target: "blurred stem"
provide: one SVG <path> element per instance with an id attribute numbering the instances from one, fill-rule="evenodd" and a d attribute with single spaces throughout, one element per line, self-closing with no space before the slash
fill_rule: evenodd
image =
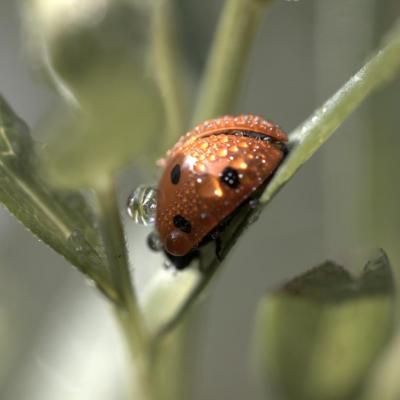
<path id="1" fill-rule="evenodd" d="M 153 5 L 152 38 L 152 47 L 157 79 L 162 95 L 166 114 L 167 124 L 166 147 L 171 146 L 184 131 L 186 127 L 187 119 L 187 109 L 185 95 L 183 69 L 184 61 L 178 45 L 178 36 L 176 31 L 175 14 L 175 0 L 160 0 Z"/>
<path id="2" fill-rule="evenodd" d="M 187 359 L 186 355 L 188 351 L 187 347 L 188 341 L 189 328 L 187 323 L 183 323 L 159 341 L 153 343 L 153 351 L 151 361 L 152 380 L 153 384 L 155 398 L 158 400 L 174 400 L 187 399 L 186 392 L 187 386 L 190 379 L 187 373 L 186 363 Z"/>
<path id="3" fill-rule="evenodd" d="M 129 360 L 132 374 L 135 378 L 131 380 L 132 386 L 131 390 L 132 400 L 155 400 L 157 397 L 153 394 L 155 393 L 153 372 L 148 345 L 146 339 L 141 341 L 138 340 L 140 335 L 138 331 L 139 326 L 137 323 L 126 310 L 117 306 L 115 308 L 115 314 L 129 350 Z"/>
<path id="4" fill-rule="evenodd" d="M 148 357 L 148 343 L 147 334 L 144 329 L 144 324 L 140 314 L 136 295 L 131 282 L 132 278 L 130 272 L 128 259 L 121 219 L 119 212 L 116 190 L 112 177 L 108 177 L 99 182 L 95 190 L 98 202 L 100 224 L 109 267 L 109 271 L 112 281 L 119 296 L 118 301 L 115 305 L 115 312 L 128 344 L 134 368 L 137 371 L 136 390 L 138 398 L 145 400 L 149 400 L 152 398 L 150 392 L 150 375 Z"/>
<path id="5" fill-rule="evenodd" d="M 139 310 L 137 306 L 137 300 L 131 282 L 131 277 L 125 241 L 118 205 L 117 196 L 113 179 L 108 177 L 96 186 L 96 192 L 99 208 L 99 217 L 109 268 L 109 272 L 114 285 L 119 295 L 119 305 L 132 314 L 132 319 L 139 322 Z"/>
<path id="6" fill-rule="evenodd" d="M 194 114 L 193 125 L 207 119 L 231 112 L 237 97 L 244 69 L 246 65 L 254 36 L 261 20 L 263 8 L 273 0 L 226 0 L 210 52 L 200 87 L 197 103 Z"/>

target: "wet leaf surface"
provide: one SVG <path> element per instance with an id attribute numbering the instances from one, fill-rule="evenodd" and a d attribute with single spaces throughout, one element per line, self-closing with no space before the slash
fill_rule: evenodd
<path id="1" fill-rule="evenodd" d="M 83 195 L 78 192 L 65 192 L 52 190 L 36 170 L 37 160 L 37 149 L 29 133 L 28 127 L 12 110 L 6 102 L 0 96 L 0 200 L 15 217 L 25 225 L 30 231 L 77 267 L 90 278 L 96 281 L 102 291 L 108 291 L 108 281 L 106 268 L 103 257 L 102 246 L 91 207 Z"/>

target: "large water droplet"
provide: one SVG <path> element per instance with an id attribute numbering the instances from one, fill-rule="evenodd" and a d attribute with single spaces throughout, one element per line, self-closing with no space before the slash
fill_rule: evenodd
<path id="1" fill-rule="evenodd" d="M 135 222 L 135 223 L 147 226 L 154 223 L 156 215 L 156 209 L 157 205 L 156 202 L 157 192 L 155 188 L 147 186 L 140 186 L 129 196 L 127 204 L 127 211 L 129 215 Z"/>
<path id="2" fill-rule="evenodd" d="M 254 198 L 249 201 L 249 207 L 252 209 L 256 209 L 259 205 L 260 204 L 260 200 L 258 198 Z"/>

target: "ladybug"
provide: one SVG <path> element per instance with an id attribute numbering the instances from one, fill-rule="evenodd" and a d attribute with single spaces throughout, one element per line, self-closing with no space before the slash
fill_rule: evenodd
<path id="1" fill-rule="evenodd" d="M 217 230 L 237 208 L 253 198 L 257 190 L 270 179 L 286 155 L 287 136 L 277 125 L 258 116 L 251 115 L 227 116 L 206 121 L 184 135 L 167 154 L 166 158 L 159 163 L 164 167 L 157 191 L 157 207 L 155 225 L 163 249 L 170 259 L 179 260 L 194 254 L 200 245 L 213 239 Z"/>

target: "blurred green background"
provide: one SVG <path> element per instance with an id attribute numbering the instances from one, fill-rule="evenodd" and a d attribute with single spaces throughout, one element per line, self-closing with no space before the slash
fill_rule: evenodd
<path id="1" fill-rule="evenodd" d="M 367 101 L 341 128 L 327 144 L 276 197 L 236 246 L 201 306 L 201 321 L 197 324 L 190 355 L 193 371 L 192 399 L 262 399 L 262 388 L 251 368 L 249 349 L 256 306 L 263 293 L 328 258 L 360 270 L 372 248 L 379 246 L 396 249 L 400 230 L 400 218 L 397 206 L 400 200 L 400 177 L 397 159 L 400 146 L 400 81 L 398 80 Z M 67 263 L 36 239 L 4 209 L 0 207 L 0 400 L 124 399 L 124 351 L 107 304 Z M 277 122 L 289 133 L 356 71 L 400 13 L 399 0 L 312 0 L 279 1 L 273 4 L 264 18 L 253 47 L 236 111 L 258 113 Z M 38 126 L 60 100 L 33 72 L 22 45 L 20 12 L 16 0 L 2 0 L 0 4 L 0 90 L 16 111 L 33 127 Z M 194 85 L 198 80 L 223 1 L 180 0 L 178 10 L 179 33 Z M 135 226 L 127 220 L 128 241 L 139 287 L 144 287 L 158 261 L 157 255 L 149 257 L 145 242 L 147 229 Z M 121 206 L 131 190 L 140 184 L 155 181 L 153 173 L 127 168 L 121 180 Z"/>

